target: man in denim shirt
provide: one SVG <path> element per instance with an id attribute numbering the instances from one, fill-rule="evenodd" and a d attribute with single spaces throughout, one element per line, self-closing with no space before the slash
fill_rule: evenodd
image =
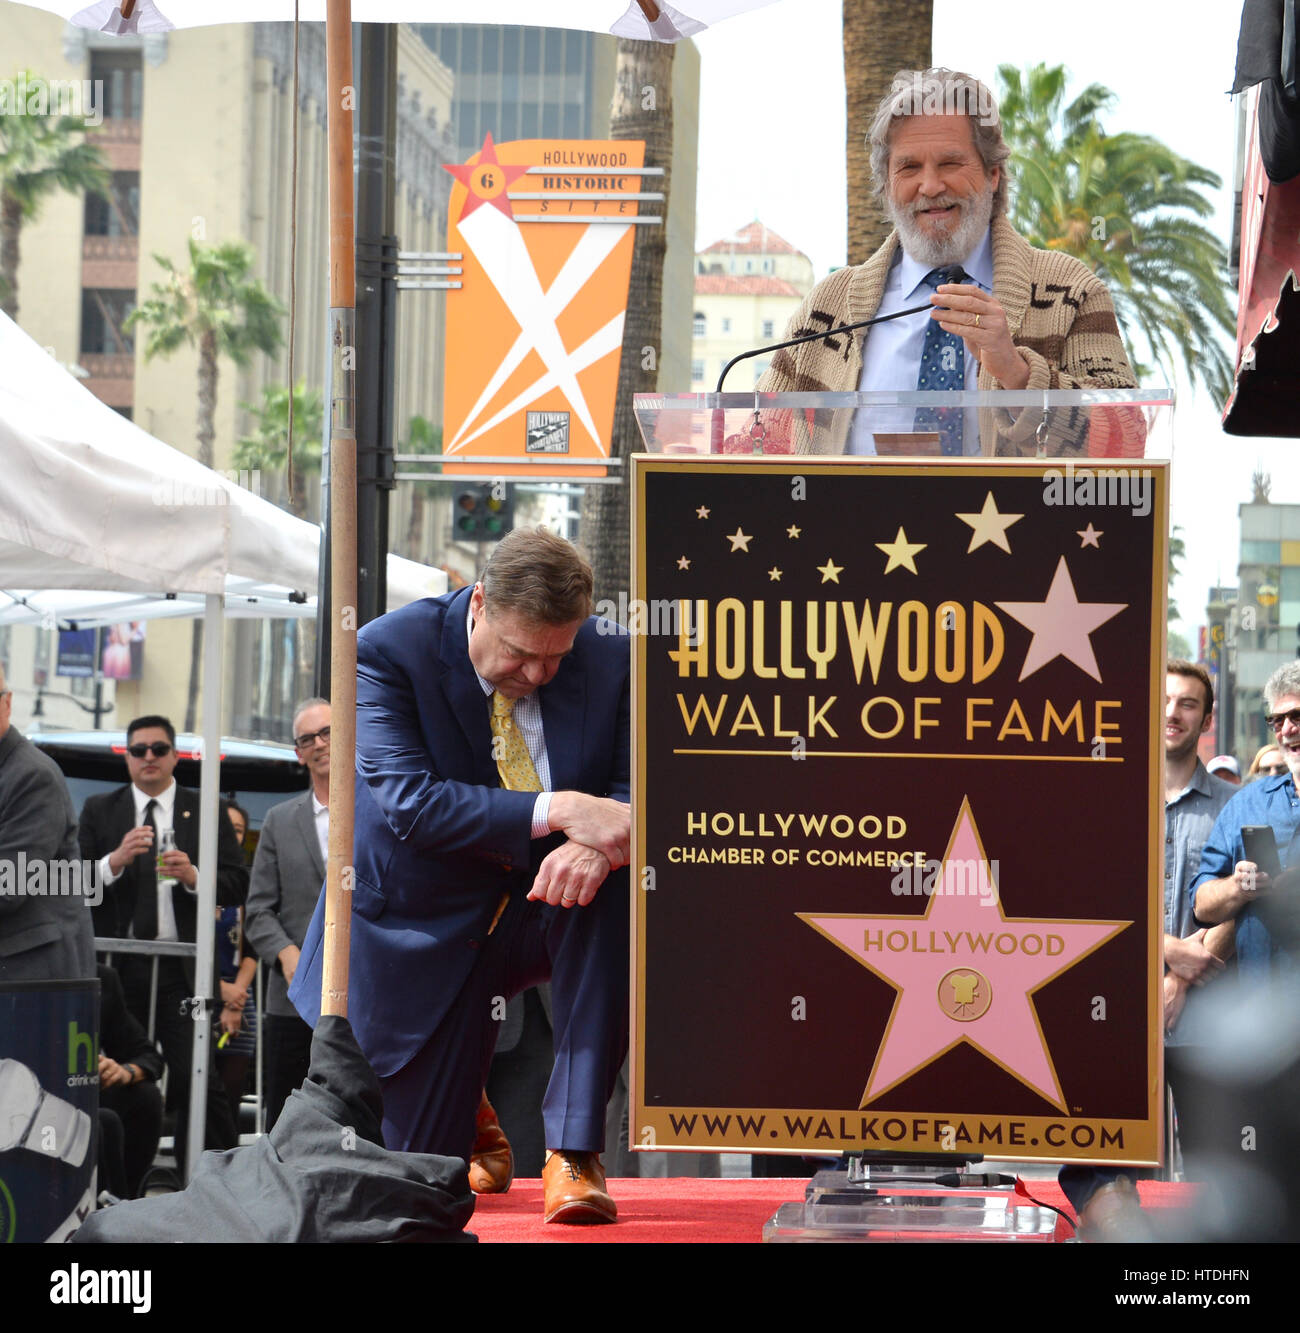
<path id="1" fill-rule="evenodd" d="M 1232 953 L 1231 929 L 1211 930 L 1195 919 L 1189 888 L 1198 871 L 1202 852 L 1220 812 L 1239 788 L 1209 774 L 1197 755 L 1197 743 L 1213 719 L 1213 689 L 1207 673 L 1201 667 L 1181 659 L 1167 663 L 1165 729 L 1166 830 L 1164 887 L 1165 935 L 1164 1021 L 1170 1043 L 1179 1043 L 1178 1021 L 1191 989 L 1212 981 L 1223 971 L 1223 960 Z"/>
<path id="2" fill-rule="evenodd" d="M 1232 950 L 1231 926 L 1208 929 L 1194 920 L 1188 888 L 1199 864 L 1201 850 L 1220 811 L 1238 790 L 1230 784 L 1209 775 L 1197 754 L 1198 741 L 1212 723 L 1214 690 L 1205 669 L 1182 659 L 1167 662 L 1164 745 L 1165 753 L 1166 828 L 1164 894 L 1164 1024 L 1170 1042 L 1189 992 L 1219 977 Z M 1060 1168 L 1059 1183 L 1078 1214 L 1085 1237 L 1093 1241 L 1144 1239 L 1145 1233 L 1137 1213 L 1136 1174 L 1132 1169 L 1067 1165 Z"/>
<path id="3" fill-rule="evenodd" d="M 1273 830 L 1282 871 L 1300 866 L 1300 801 L 1297 797 L 1297 783 L 1300 779 L 1300 660 L 1281 665 L 1268 680 L 1263 690 L 1269 723 L 1290 772 L 1261 778 L 1240 790 L 1221 812 L 1203 849 L 1200 870 L 1191 891 L 1196 918 L 1203 923 L 1235 922 L 1236 953 L 1243 978 L 1264 979 L 1274 966 L 1280 942 L 1272 937 L 1255 904 L 1277 887 L 1259 866 L 1246 859 L 1241 830 L 1246 825 L 1269 825 Z"/>

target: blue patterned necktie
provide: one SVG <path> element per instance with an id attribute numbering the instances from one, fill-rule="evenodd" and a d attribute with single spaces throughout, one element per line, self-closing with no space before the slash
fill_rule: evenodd
<path id="1" fill-rule="evenodd" d="M 927 325 L 916 387 L 918 391 L 957 391 L 965 388 L 964 346 L 960 337 L 943 330 L 932 317 Z M 939 433 L 942 455 L 959 457 L 963 451 L 962 430 L 964 409 L 921 407 L 915 413 L 914 430 Z M 932 291 L 942 284 L 950 281 L 951 270 L 945 267 L 930 271 L 922 281 Z"/>

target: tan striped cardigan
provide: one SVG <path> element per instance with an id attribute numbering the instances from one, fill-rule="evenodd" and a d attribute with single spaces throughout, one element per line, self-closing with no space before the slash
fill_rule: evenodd
<path id="1" fill-rule="evenodd" d="M 994 273 L 993 294 L 1005 311 L 1011 336 L 1030 369 L 1026 390 L 1135 387 L 1136 381 L 1121 340 L 1109 292 L 1099 278 L 1072 255 L 1032 248 L 1002 216 L 990 224 Z M 871 318 L 878 309 L 899 242 L 895 231 L 865 264 L 836 271 L 817 286 L 792 317 L 786 338 Z M 856 392 L 861 375 L 864 343 L 869 329 L 849 335 L 837 335 L 777 352 L 758 386 L 760 392 Z M 982 453 L 1034 455 L 1042 411 L 1031 407 L 1017 412 L 980 410 Z M 1046 454 L 1059 455 L 1142 452 L 1140 448 L 1098 448 L 1099 419 L 1090 427 L 1083 414 L 1060 408 L 1049 415 Z M 792 414 L 795 453 L 840 453 L 848 437 L 850 413 L 818 412 L 815 428 L 806 430 L 802 414 Z M 982 366 L 977 379 L 980 391 L 1002 387 Z M 1114 409 L 1105 412 L 1106 433 L 1113 433 L 1121 415 Z M 1140 414 L 1125 408 L 1126 435 L 1136 428 Z"/>

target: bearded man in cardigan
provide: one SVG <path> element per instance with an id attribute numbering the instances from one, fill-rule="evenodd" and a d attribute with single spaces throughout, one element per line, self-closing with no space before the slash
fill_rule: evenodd
<path id="1" fill-rule="evenodd" d="M 967 75 L 939 68 L 899 74 L 877 111 L 868 137 L 875 194 L 896 229 L 864 264 L 839 270 L 816 286 L 789 323 L 787 339 L 931 302 L 932 316 L 912 315 L 851 334 L 838 333 L 777 352 L 757 388 L 762 392 L 839 392 L 924 389 L 1055 390 L 1136 386 L 1105 284 L 1070 255 L 1033 248 L 1006 221 L 1008 147 L 1003 137 L 996 103 L 986 86 Z M 852 422 L 820 413 L 811 431 L 803 414 L 787 414 L 793 450 L 804 453 L 875 453 L 875 433 L 939 429 L 944 454 L 1033 454 L 1043 413 L 1040 409 L 964 411 L 889 407 L 857 411 Z M 1097 413 L 1050 412 L 1047 452 L 1055 454 L 1134 452 L 1131 441 L 1098 441 L 1098 429 L 1140 429 L 1132 409 Z M 962 282 L 946 281 L 954 265 L 964 269 Z"/>

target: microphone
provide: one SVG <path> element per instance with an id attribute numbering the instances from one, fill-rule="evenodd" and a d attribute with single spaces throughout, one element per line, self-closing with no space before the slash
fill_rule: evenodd
<path id="1" fill-rule="evenodd" d="M 934 1177 L 934 1183 L 946 1187 L 969 1188 L 992 1188 L 1016 1184 L 1016 1176 L 999 1173 L 945 1173 Z"/>
<path id="2" fill-rule="evenodd" d="M 851 332 L 912 314 L 931 311 L 937 307 L 928 303 L 886 315 L 876 317 L 803 335 L 774 344 L 749 350 L 734 357 L 725 364 L 720 373 L 715 392 L 720 393 L 726 376 L 734 365 L 743 360 L 808 342 L 831 338 L 838 334 Z M 973 283 L 973 280 L 960 264 L 950 266 L 947 282 L 953 284 Z"/>

